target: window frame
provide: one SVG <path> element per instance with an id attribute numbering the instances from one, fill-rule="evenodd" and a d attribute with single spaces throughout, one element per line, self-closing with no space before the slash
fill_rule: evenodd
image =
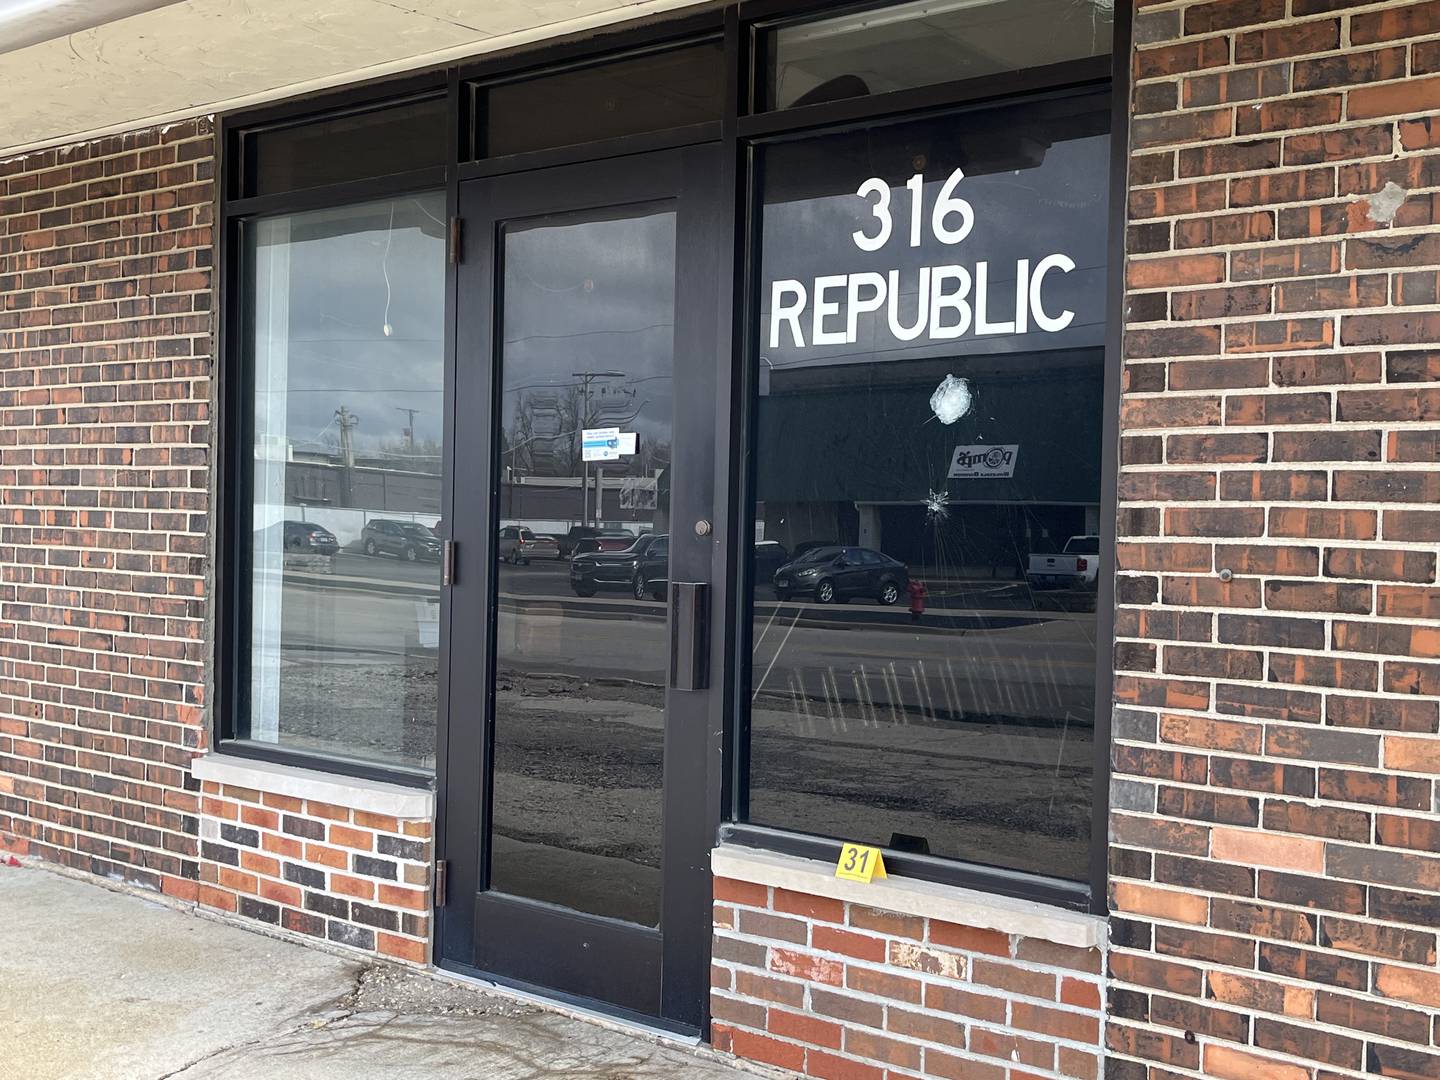
<path id="1" fill-rule="evenodd" d="M 256 197 L 244 194 L 243 139 L 248 132 L 367 112 L 449 92 L 446 78 L 434 74 L 355 87 L 219 118 L 216 134 L 221 156 L 216 204 L 218 324 L 213 381 L 217 401 L 213 500 L 215 588 L 212 748 L 222 754 L 408 787 L 433 788 L 435 771 L 257 741 L 240 736 L 248 715 L 253 570 L 247 541 L 253 516 L 253 453 L 255 372 L 246 331 L 252 323 L 255 299 L 247 277 L 245 230 L 262 219 L 325 209 L 338 209 L 392 197 L 447 192 L 453 168 L 448 165 L 306 187 Z M 447 264 L 445 395 L 450 391 L 449 268 Z M 442 492 L 449 486 L 448 414 L 446 452 L 442 461 Z M 447 123 L 454 120 L 453 103 L 447 103 Z"/>
<path id="2" fill-rule="evenodd" d="M 728 613 L 734 624 L 726 750 L 725 791 L 720 840 L 833 864 L 839 856 L 842 840 L 744 821 L 749 785 L 749 696 L 752 687 L 753 567 L 749 554 L 755 518 L 758 367 L 761 218 L 758 148 L 935 115 L 958 115 L 1014 103 L 1108 91 L 1110 116 L 1109 237 L 1104 348 L 1100 512 L 1102 545 L 1114 552 L 1116 539 L 1125 197 L 1128 173 L 1128 66 L 1132 14 L 1126 5 L 1117 5 L 1111 53 L 1013 72 L 812 105 L 762 111 L 767 65 L 763 50 L 768 30 L 885 5 L 870 1 L 843 5 L 812 3 L 800 9 L 784 0 L 753 0 L 740 6 L 748 68 L 735 127 L 741 213 L 736 238 L 737 291 L 735 296 L 736 430 L 730 521 L 734 522 L 732 588 Z M 1096 612 L 1096 688 L 1088 872 L 1085 880 L 1072 881 L 954 859 L 883 849 L 887 868 L 899 875 L 1103 915 L 1107 913 L 1109 788 L 1113 667 L 1114 567 L 1098 581 Z"/>
<path id="3" fill-rule="evenodd" d="M 370 81 L 219 116 L 217 125 L 215 406 L 213 447 L 211 748 L 227 754 L 367 779 L 441 790 L 440 828 L 443 833 L 448 724 L 448 628 L 442 620 L 436 766 L 433 773 L 236 739 L 242 688 L 248 673 L 250 583 L 237 524 L 250 521 L 248 468 L 253 382 L 242 331 L 250 298 L 242 280 L 240 230 L 257 217 L 341 206 L 380 198 L 445 190 L 447 220 L 454 221 L 461 179 L 702 142 L 721 143 L 726 200 L 717 210 L 729 216 L 733 242 L 728 287 L 716 310 L 729 344 L 717 359 L 719 382 L 731 391 L 716 397 L 717 431 L 730 433 L 718 448 L 717 474 L 733 478 L 721 513 L 726 524 L 714 568 L 728 679 L 710 763 L 712 796 L 706 819 L 719 840 L 833 862 L 841 842 L 794 831 L 749 825 L 736 820 L 748 784 L 746 737 L 750 673 L 750 584 L 754 510 L 755 333 L 759 212 L 754 181 L 756 147 L 884 121 L 1108 87 L 1111 95 L 1110 250 L 1105 347 L 1101 477 L 1101 541 L 1115 550 L 1117 494 L 1129 72 L 1132 9 L 1117 6 L 1111 54 L 1043 67 L 814 105 L 762 111 L 765 33 L 774 28 L 887 5 L 873 0 L 727 0 L 698 12 L 664 14 L 474 57 L 408 76 Z M 722 34 L 726 51 L 724 111 L 720 121 L 487 160 L 475 159 L 472 100 L 477 84 L 504 82 L 684 44 Z M 240 137 L 248 130 L 362 112 L 434 94 L 446 95 L 445 165 L 261 196 L 244 195 Z M 1095 744 L 1088 881 L 1069 882 L 930 856 L 887 851 L 888 867 L 901 875 L 1097 913 L 1106 913 L 1114 582 L 1113 568 L 1098 583 Z M 453 518 L 455 325 L 457 310 L 455 251 L 448 252 L 445 283 L 445 452 L 442 464 L 442 515 Z"/>

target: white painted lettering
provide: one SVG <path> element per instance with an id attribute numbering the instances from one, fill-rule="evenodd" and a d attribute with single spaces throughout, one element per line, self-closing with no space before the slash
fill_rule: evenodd
<path id="1" fill-rule="evenodd" d="M 1047 314 L 1042 303 L 1042 292 L 1045 275 L 1052 269 L 1058 268 L 1065 274 L 1075 269 L 1075 264 L 1067 255 L 1056 253 L 1043 258 L 1037 265 L 1032 275 L 1029 288 L 1030 308 L 1034 321 L 1039 328 L 1048 332 L 1059 332 L 1069 326 L 1074 316 L 1074 312 L 1066 308 L 1058 317 L 1052 317 Z"/>
<path id="2" fill-rule="evenodd" d="M 877 311 L 885 305 L 887 293 L 887 281 L 881 274 L 872 272 L 861 272 L 849 276 L 847 291 L 847 320 L 846 343 L 855 344 L 858 339 L 858 322 L 861 314 Z M 872 293 L 863 299 L 860 295 L 862 287 L 868 287 Z"/>
<path id="3" fill-rule="evenodd" d="M 824 329 L 826 319 L 840 314 L 841 303 L 837 300 L 826 300 L 826 294 L 832 290 L 844 290 L 847 280 L 847 275 L 828 275 L 817 277 L 814 284 L 814 303 L 812 315 L 812 344 L 817 346 L 826 345 L 839 345 L 847 343 L 845 329 L 829 330 Z"/>
<path id="4" fill-rule="evenodd" d="M 806 305 L 807 296 L 804 284 L 795 280 L 777 280 L 772 284 L 771 321 L 769 348 L 774 349 L 780 347 L 780 330 L 782 322 L 789 325 L 794 346 L 802 349 L 805 345 L 800 325 L 800 317 Z M 793 297 L 793 303 L 785 303 L 785 296 Z"/>
<path id="5" fill-rule="evenodd" d="M 988 319 L 988 262 L 981 261 L 976 264 L 975 279 L 975 322 L 977 335 L 1011 334 L 1015 332 L 1014 321 L 992 322 Z"/>
<path id="6" fill-rule="evenodd" d="M 934 267 L 930 279 L 930 311 L 929 338 L 936 340 L 947 340 L 961 337 L 969 327 L 971 320 L 971 309 L 966 300 L 971 287 L 971 275 L 964 267 L 953 265 Z M 953 325 L 945 326 L 943 313 L 947 309 L 957 311 L 959 320 Z M 946 293 L 944 283 L 951 280 L 958 282 L 959 286 L 954 292 Z"/>
<path id="7" fill-rule="evenodd" d="M 891 334 L 899 341 L 911 341 L 925 333 L 929 322 L 931 273 L 929 267 L 922 267 L 919 272 L 916 296 L 917 309 L 915 321 L 911 326 L 904 326 L 900 321 L 899 305 L 902 295 L 899 270 L 889 271 L 888 304 L 888 323 Z"/>

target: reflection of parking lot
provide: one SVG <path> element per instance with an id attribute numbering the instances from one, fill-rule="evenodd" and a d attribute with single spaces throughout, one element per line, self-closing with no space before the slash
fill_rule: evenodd
<path id="1" fill-rule="evenodd" d="M 1024 581 L 928 578 L 927 616 L 970 614 L 978 612 L 1025 611 L 1086 613 L 1094 610 L 1095 592 L 1086 590 L 1033 590 Z M 436 563 L 407 563 L 388 556 L 369 557 L 359 553 L 343 552 L 334 558 L 329 574 L 338 588 L 346 584 L 391 584 L 439 589 L 440 571 Z M 568 560 L 534 560 L 527 566 L 504 565 L 499 570 L 500 589 L 503 594 L 577 600 L 569 581 Z M 872 600 L 857 598 L 829 606 L 832 611 L 879 611 L 881 606 Z M 777 604 L 772 588 L 762 584 L 755 589 L 755 601 L 762 615 Z M 806 595 L 789 599 L 788 607 L 825 607 Z M 627 600 L 624 588 L 600 592 L 599 599 Z M 902 610 L 894 614 L 908 620 Z M 472 570 L 467 562 L 461 572 Z"/>

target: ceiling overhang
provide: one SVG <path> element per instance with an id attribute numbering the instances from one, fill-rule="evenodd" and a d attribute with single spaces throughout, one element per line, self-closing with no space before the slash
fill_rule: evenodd
<path id="1" fill-rule="evenodd" d="M 38 9 L 29 34 L 59 34 L 11 49 L 5 44 L 22 20 L 0 21 L 0 86 L 6 90 L 0 116 L 0 156 L 243 107 L 354 82 L 431 67 L 472 56 L 590 30 L 693 5 L 693 0 L 182 0 L 84 0 L 90 26 L 65 3 L 49 3 L 48 32 L 40 29 Z M 8 0 L 13 7 L 41 0 Z M 94 24 L 109 9 L 109 21 Z"/>

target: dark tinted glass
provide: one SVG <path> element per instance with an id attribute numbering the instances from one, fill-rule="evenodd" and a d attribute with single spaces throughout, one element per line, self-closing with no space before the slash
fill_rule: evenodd
<path id="1" fill-rule="evenodd" d="M 1099 533 L 1107 242 L 1108 101 L 1102 96 L 891 125 L 767 148 L 761 162 L 762 207 L 755 457 L 756 493 L 748 820 L 760 824 L 1075 880 L 1087 876 L 1096 688 L 1096 580 L 1111 569 L 1107 556 L 1062 555 L 1067 539 Z"/>
<path id="2" fill-rule="evenodd" d="M 313 212 L 265 218 L 246 224 L 247 294 L 254 304 L 248 344 L 253 381 L 252 519 L 247 561 L 251 570 L 248 710 L 241 719 L 240 737 L 302 751 L 429 770 L 434 765 L 438 675 L 439 543 L 443 425 L 445 197 L 434 193 Z"/>
<path id="3" fill-rule="evenodd" d="M 922 0 L 881 7 L 770 31 L 763 45 L 769 62 L 762 106 L 781 108 L 863 96 L 1024 69 L 1110 53 L 1113 33 L 1113 0 Z"/>
<path id="4" fill-rule="evenodd" d="M 719 120 L 722 111 L 723 49 L 719 42 L 705 43 L 477 89 L 478 157 L 501 156 Z"/>
<path id="5" fill-rule="evenodd" d="M 665 597 L 669 561 L 658 541 L 668 530 L 673 391 L 676 213 L 661 203 L 508 224 L 502 235 L 503 283 L 499 514 L 537 535 L 532 548 L 516 540 L 500 544 L 497 606 L 491 887 L 498 891 L 648 926 L 658 925 L 660 909 L 664 724 L 668 645 Z M 574 535 L 577 526 L 603 527 L 607 546 L 571 545 L 567 563 L 557 539 Z"/>
<path id="6" fill-rule="evenodd" d="M 446 109 L 443 97 L 429 99 L 301 124 L 252 131 L 243 134 L 244 196 L 266 195 L 370 177 L 383 176 L 444 164 L 446 145 Z"/>

